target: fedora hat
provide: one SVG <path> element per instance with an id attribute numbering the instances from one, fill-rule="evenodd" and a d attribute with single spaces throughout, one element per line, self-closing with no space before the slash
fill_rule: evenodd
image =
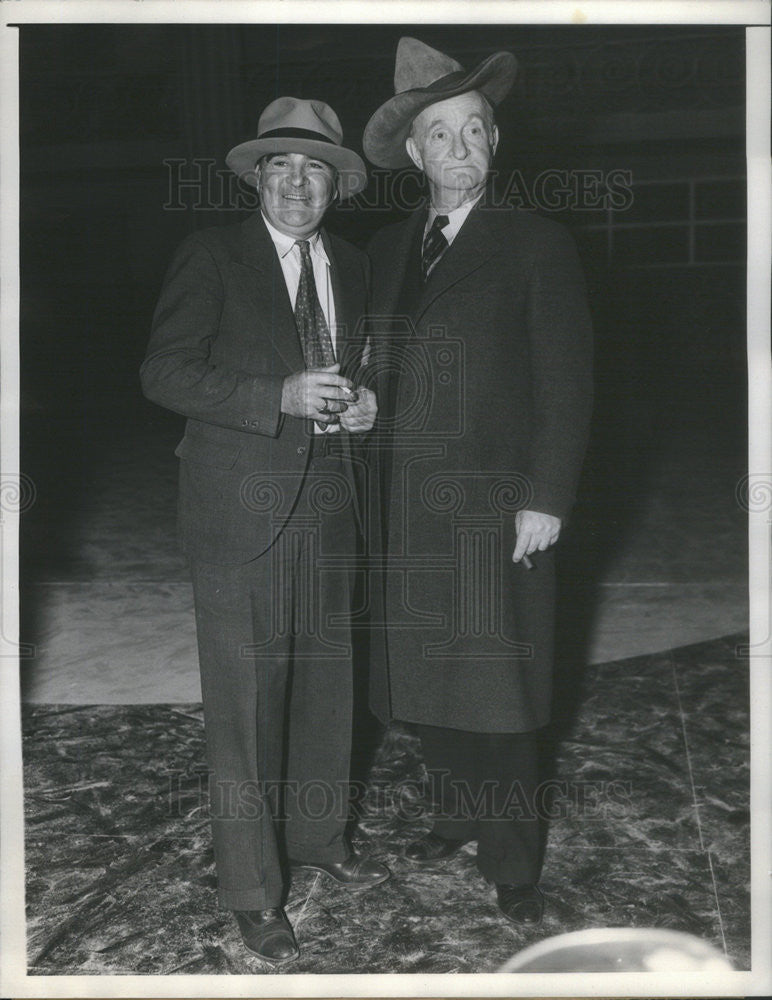
<path id="1" fill-rule="evenodd" d="M 257 138 L 240 144 L 230 150 L 226 158 L 226 164 L 248 184 L 257 186 L 256 164 L 263 155 L 279 153 L 300 153 L 323 160 L 338 171 L 340 197 L 349 198 L 367 186 L 366 166 L 358 154 L 342 145 L 343 132 L 339 119 L 331 107 L 322 101 L 300 99 L 292 97 L 280 97 L 266 107 L 259 119 Z"/>
<path id="2" fill-rule="evenodd" d="M 417 39 L 405 35 L 398 43 L 394 77 L 395 95 L 382 105 L 373 115 L 365 128 L 363 145 L 366 156 L 374 165 L 393 168 L 413 165 L 404 147 L 413 121 L 422 110 L 435 103 L 472 91 L 480 91 L 492 104 L 498 104 L 510 90 L 515 78 L 517 62 L 512 53 L 501 51 L 489 56 L 471 71 L 467 71 L 454 59 L 434 49 Z"/>

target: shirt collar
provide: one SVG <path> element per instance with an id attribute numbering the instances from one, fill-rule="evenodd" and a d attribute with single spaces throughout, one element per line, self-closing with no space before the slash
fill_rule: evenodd
<path id="1" fill-rule="evenodd" d="M 484 194 L 482 190 L 479 195 L 473 200 L 465 203 L 456 209 L 450 212 L 444 213 L 448 218 L 448 223 L 443 228 L 443 233 L 450 243 L 455 238 L 465 221 L 468 215 Z M 435 219 L 440 213 L 434 207 L 430 205 L 426 228 L 428 232 Z"/>
<path id="2" fill-rule="evenodd" d="M 261 212 L 263 220 L 275 246 L 279 257 L 283 259 L 293 248 L 296 242 L 296 238 L 290 235 L 283 233 L 275 228 Z M 317 255 L 329 265 L 329 260 L 319 231 L 308 237 L 311 252 Z"/>

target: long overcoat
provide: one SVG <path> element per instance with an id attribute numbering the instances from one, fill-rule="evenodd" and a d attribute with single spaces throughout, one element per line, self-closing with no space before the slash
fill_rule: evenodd
<path id="1" fill-rule="evenodd" d="M 537 728 L 549 721 L 554 629 L 554 550 L 535 553 L 533 570 L 512 562 L 517 509 L 532 509 L 565 519 L 572 505 L 587 441 L 591 404 L 591 331 L 584 282 L 573 240 L 562 226 L 536 215 L 491 204 L 485 197 L 473 210 L 424 286 L 420 281 L 420 250 L 427 210 L 378 232 L 369 246 L 372 269 L 370 370 L 379 394 L 379 421 L 370 446 L 377 468 L 373 473 L 371 524 L 371 706 L 377 717 L 483 732 L 522 732 Z"/>

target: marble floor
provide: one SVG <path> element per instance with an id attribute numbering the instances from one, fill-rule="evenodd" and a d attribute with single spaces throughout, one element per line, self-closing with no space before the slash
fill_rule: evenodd
<path id="1" fill-rule="evenodd" d="M 749 969 L 748 724 L 747 662 L 738 652 L 741 635 L 652 655 L 591 666 L 585 676 L 571 733 L 559 740 L 552 776 L 555 788 L 542 886 L 547 899 L 546 919 L 540 929 L 516 929 L 498 917 L 492 890 L 475 871 L 473 844 L 439 868 L 417 869 L 402 856 L 405 841 L 430 823 L 420 802 L 422 771 L 419 743 L 397 725 L 372 737 L 373 762 L 360 739 L 357 766 L 367 778 L 367 792 L 359 803 L 355 843 L 391 867 L 393 879 L 369 893 L 348 893 L 307 872 L 293 880 L 287 907 L 303 954 L 287 973 L 492 972 L 529 943 L 559 933 L 591 927 L 656 927 L 687 931 L 713 944 L 739 969 Z M 27 787 L 28 945 L 30 974 L 261 973 L 265 967 L 245 953 L 231 916 L 215 909 L 213 861 L 207 825 L 202 717 L 199 705 L 77 706 L 27 705 L 24 744 Z"/>

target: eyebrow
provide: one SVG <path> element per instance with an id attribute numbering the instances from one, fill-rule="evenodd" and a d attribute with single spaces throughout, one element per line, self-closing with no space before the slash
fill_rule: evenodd
<path id="1" fill-rule="evenodd" d="M 448 123 L 443 119 L 433 119 L 426 127 L 427 130 L 434 128 L 437 125 L 445 125 Z M 466 120 L 465 124 L 472 121 L 473 119 L 477 119 L 482 122 L 484 122 L 484 117 L 480 113 L 474 112 Z"/>

